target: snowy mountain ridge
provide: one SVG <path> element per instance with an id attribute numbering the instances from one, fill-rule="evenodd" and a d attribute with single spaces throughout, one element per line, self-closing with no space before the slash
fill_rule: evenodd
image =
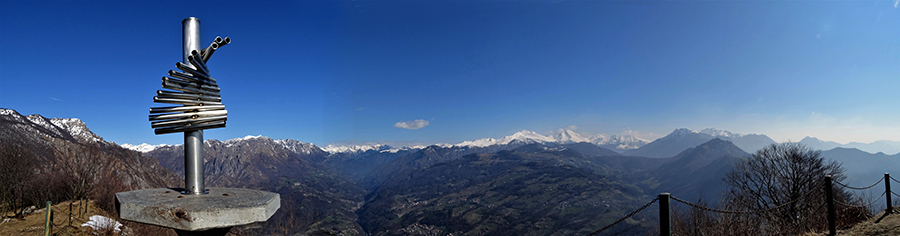
<path id="1" fill-rule="evenodd" d="M 271 141 L 278 145 L 295 153 L 308 154 L 313 153 L 317 148 L 314 144 L 301 142 L 301 141 L 289 139 L 281 139 L 275 140 L 269 137 L 259 135 L 255 136 L 251 135 L 244 136 L 246 137 L 230 139 L 222 142 L 227 148 L 247 141 L 253 141 L 259 139 L 263 141 Z M 118 145 L 124 148 L 144 153 L 150 152 L 162 147 L 173 146 L 182 146 L 180 145 L 168 145 L 164 144 L 154 145 L 144 143 L 139 145 L 128 144 L 127 143 Z M 216 142 L 216 140 L 205 140 L 204 144 L 208 146 L 211 145 L 210 142 Z"/>
<path id="2" fill-rule="evenodd" d="M 143 143 L 138 145 L 134 145 L 125 143 L 118 146 L 122 146 L 121 147 L 132 150 L 144 153 L 152 151 L 158 148 L 169 146 L 170 145 L 165 144 L 151 145 L 152 144 Z"/>
<path id="3" fill-rule="evenodd" d="M 0 108 L 0 115 L 4 120 L 8 120 L 18 124 L 14 126 L 24 129 L 42 129 L 56 137 L 70 137 L 83 142 L 99 142 L 104 143 L 105 141 L 99 136 L 90 131 L 84 122 L 76 118 L 55 118 L 49 119 L 40 115 L 35 114 L 24 116 L 11 109 Z"/>

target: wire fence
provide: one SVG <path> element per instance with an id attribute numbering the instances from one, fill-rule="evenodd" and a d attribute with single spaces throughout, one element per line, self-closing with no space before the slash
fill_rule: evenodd
<path id="1" fill-rule="evenodd" d="M 797 198 L 793 200 L 777 206 L 753 211 L 732 211 L 719 209 L 715 209 L 691 203 L 691 202 L 680 199 L 674 196 L 670 196 L 671 199 L 682 203 L 692 207 L 707 211 L 719 213 L 730 214 L 756 214 L 770 211 L 786 207 L 793 203 L 796 203 L 803 198 Z"/>
<path id="2" fill-rule="evenodd" d="M 889 178 L 895 182 L 898 183 L 900 183 L 900 180 L 898 180 L 892 177 L 893 176 L 888 176 L 888 178 Z"/>
<path id="3" fill-rule="evenodd" d="M 835 203 L 848 207 L 857 208 L 868 207 L 880 200 L 881 198 L 885 197 L 885 193 L 887 192 L 882 192 L 882 193 L 879 197 L 872 201 L 866 204 L 858 205 L 853 205 L 853 204 L 841 201 L 834 201 Z"/>
<path id="4" fill-rule="evenodd" d="M 588 235 L 588 236 L 592 236 L 600 233 L 629 218 L 642 211 L 651 205 L 659 200 L 658 198 L 655 198 L 641 207 L 627 215 L 612 223 L 604 227 L 589 234 Z"/>
<path id="5" fill-rule="evenodd" d="M 869 186 L 865 187 L 852 187 L 839 182 L 840 181 L 832 181 L 835 183 L 846 188 L 857 190 L 864 190 L 875 187 L 885 179 L 886 178 L 882 177 L 875 183 Z"/>
<path id="6" fill-rule="evenodd" d="M 661 194 L 641 207 L 627 215 L 608 225 L 600 229 L 590 233 L 588 236 L 596 235 L 622 222 L 640 212 L 644 210 L 651 205 L 659 201 L 665 201 L 664 204 L 660 204 L 661 222 L 664 214 L 668 218 L 668 213 L 662 214 L 669 211 L 669 207 L 668 200 L 670 199 L 700 210 L 725 214 L 756 214 L 763 213 L 783 208 L 808 198 L 818 192 L 808 192 L 807 194 L 796 198 L 790 201 L 771 207 L 762 209 L 745 211 L 720 209 L 712 208 L 700 205 L 672 196 L 667 193 Z M 834 235 L 834 213 L 833 204 L 827 204 L 829 201 L 845 207 L 858 208 L 870 207 L 883 198 L 887 196 L 887 209 L 893 209 L 890 200 L 891 194 L 900 198 L 900 194 L 890 191 L 890 186 L 888 182 L 885 182 L 885 191 L 876 199 L 864 204 L 858 205 L 843 201 L 845 200 L 834 199 L 833 196 L 828 195 L 827 200 L 822 202 L 812 215 L 818 214 L 822 207 L 828 205 L 828 220 L 830 235 Z M 824 188 L 832 188 L 831 182 L 842 187 L 855 190 L 866 190 L 872 188 L 889 179 L 900 184 L 900 180 L 895 179 L 886 173 L 886 175 L 873 184 L 863 187 L 855 187 L 833 180 L 827 175 Z M 671 229 L 665 229 L 661 223 L 660 230 L 663 234 L 668 235 L 667 232 L 671 232 Z M 825 191 L 831 195 L 831 189 Z M 890 214 L 892 210 L 888 210 L 885 214 Z M 820 185 L 813 188 L 819 188 L 824 186 Z M 665 227 L 672 227 L 667 223 Z"/>

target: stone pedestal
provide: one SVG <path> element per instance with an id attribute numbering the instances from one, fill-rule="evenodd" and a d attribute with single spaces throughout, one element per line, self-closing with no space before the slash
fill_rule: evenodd
<path id="1" fill-rule="evenodd" d="M 158 188 L 116 193 L 117 205 L 120 218 L 126 220 L 172 228 L 182 234 L 193 232 L 203 235 L 207 232 L 217 232 L 224 228 L 266 221 L 280 208 L 280 195 L 276 193 L 255 190 L 234 188 L 209 188 L 209 194 L 196 195 L 184 194 L 177 190 L 166 188 Z"/>

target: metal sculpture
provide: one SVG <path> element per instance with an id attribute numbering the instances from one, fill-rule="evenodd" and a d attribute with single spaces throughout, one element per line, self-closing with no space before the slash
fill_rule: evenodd
<path id="1" fill-rule="evenodd" d="M 203 160 L 203 130 L 226 127 L 227 111 L 221 101 L 220 92 L 217 82 L 211 75 L 206 63 L 217 49 L 232 42 L 229 37 L 224 38 L 218 37 L 205 49 L 200 49 L 200 20 L 194 17 L 190 17 L 183 20 L 183 62 L 178 62 L 174 65 L 182 72 L 169 70 L 168 76 L 162 76 L 162 88 L 175 91 L 158 90 L 153 101 L 159 103 L 178 104 L 183 106 L 150 108 L 149 120 L 157 135 L 171 133 L 184 132 L 185 170 L 185 194 L 206 194 Z"/>
<path id="2" fill-rule="evenodd" d="M 199 33 L 199 19 L 190 16 L 183 21 L 183 62 L 175 64 L 181 72 L 169 71 L 169 77 L 163 77 L 163 88 L 175 91 L 159 90 L 153 101 L 163 103 L 178 104 L 183 106 L 150 108 L 150 120 L 156 134 L 184 132 L 185 170 L 185 190 L 180 193 L 169 188 L 142 189 L 116 193 L 117 211 L 121 219 L 172 228 L 179 235 L 225 235 L 234 226 L 267 221 L 280 207 L 280 195 L 276 193 L 247 189 L 212 187 L 208 189 L 204 186 L 203 163 L 203 130 L 224 127 L 227 113 L 222 105 L 217 82 L 211 77 L 206 63 L 215 50 L 229 43 L 231 39 L 218 37 L 209 47 L 200 50 Z"/>
<path id="3" fill-rule="evenodd" d="M 217 37 L 211 45 L 201 50 L 191 50 L 184 60 L 189 63 L 176 62 L 176 67 L 183 72 L 169 70 L 168 76 L 162 76 L 162 88 L 176 91 L 158 90 L 152 101 L 159 103 L 178 104 L 183 106 L 150 108 L 150 114 L 151 127 L 155 129 L 155 135 L 226 127 L 227 111 L 221 102 L 220 91 L 216 80 L 210 76 L 209 69 L 206 64 L 212 54 L 220 47 L 230 43 L 230 38 Z"/>

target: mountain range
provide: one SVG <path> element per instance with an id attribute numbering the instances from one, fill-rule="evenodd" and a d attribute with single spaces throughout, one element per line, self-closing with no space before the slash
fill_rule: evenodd
<path id="1" fill-rule="evenodd" d="M 896 154 L 900 153 L 900 142 L 897 141 L 881 140 L 870 143 L 851 142 L 846 144 L 842 144 L 831 141 L 825 141 L 812 137 L 806 137 L 798 142 L 812 148 L 822 150 L 828 150 L 838 148 L 859 149 L 859 150 L 871 153 L 877 153 Z"/>
<path id="2" fill-rule="evenodd" d="M 255 234 L 362 235 L 582 235 L 609 224 L 663 192 L 691 201 L 702 199 L 715 201 L 727 186 L 721 180 L 727 172 L 756 149 L 775 142 L 764 135 L 742 135 L 715 129 L 694 130 L 678 129 L 667 136 L 642 145 L 627 146 L 626 141 L 642 141 L 633 137 L 578 134 L 566 129 L 554 135 L 543 135 L 527 130 L 497 139 L 485 138 L 452 145 L 440 144 L 426 146 L 396 147 L 381 144 L 348 146 L 332 145 L 321 148 L 313 144 L 288 139 L 278 140 L 263 136 L 251 136 L 223 141 L 204 140 L 206 186 L 250 188 L 276 192 L 282 195 L 282 208 L 268 222 L 244 227 L 245 231 Z M 23 140 L 34 144 L 28 148 L 38 156 L 52 156 L 62 150 L 94 145 L 106 147 L 98 155 L 121 173 L 117 176 L 134 189 L 156 187 L 178 187 L 183 173 L 183 145 L 116 145 L 91 132 L 84 123 L 75 119 L 48 119 L 38 115 L 23 116 L 12 110 L 0 108 L 0 140 Z M 900 163 L 897 155 L 875 154 L 848 148 L 836 148 L 822 152 L 823 157 L 843 163 L 849 184 L 856 186 L 869 185 Z M 609 230 L 627 235 L 644 234 L 653 231 L 656 211 L 644 211 Z M 143 152 L 128 150 L 122 147 L 137 149 Z"/>
<path id="3" fill-rule="evenodd" d="M 766 135 L 760 134 L 739 134 L 724 130 L 709 128 L 698 130 L 679 128 L 664 137 L 650 141 L 628 134 L 609 135 L 603 134 L 585 134 L 566 129 L 561 129 L 554 135 L 544 135 L 528 130 L 522 130 L 511 135 L 498 138 L 485 138 L 461 142 L 456 144 L 437 143 L 432 145 L 448 148 L 454 147 L 461 148 L 480 148 L 484 147 L 538 143 L 557 143 L 561 144 L 576 143 L 591 143 L 627 155 L 653 157 L 671 157 L 686 149 L 716 138 L 730 141 L 744 151 L 750 153 L 776 142 Z M 828 150 L 839 147 L 846 148 L 853 148 L 872 153 L 900 153 L 900 141 L 892 141 L 884 140 L 867 143 L 852 142 L 847 144 L 820 140 L 813 137 L 807 137 L 798 142 L 812 148 L 822 150 Z M 354 144 L 348 145 L 330 144 L 320 148 L 324 152 L 331 154 L 342 153 L 363 153 L 368 151 L 387 152 L 395 153 L 400 151 L 419 150 L 428 146 L 424 145 L 397 147 L 385 144 Z M 142 152 L 148 152 L 160 147 L 168 146 L 164 144 L 154 145 L 144 143 L 139 145 L 121 144 L 122 147 Z M 262 136 L 246 136 L 245 138 Z"/>

